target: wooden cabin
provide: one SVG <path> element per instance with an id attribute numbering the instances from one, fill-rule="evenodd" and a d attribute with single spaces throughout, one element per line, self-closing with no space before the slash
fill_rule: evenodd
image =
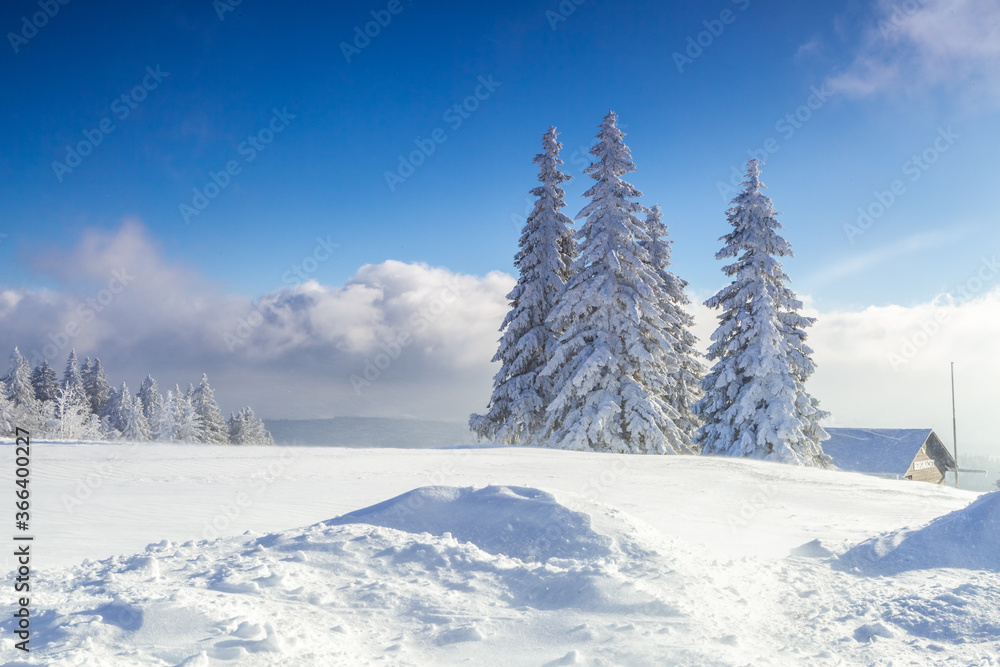
<path id="1" fill-rule="evenodd" d="M 952 455 L 932 429 L 875 429 L 853 428 L 825 428 L 831 437 L 822 443 L 823 450 L 832 457 L 835 466 L 842 470 L 893 478 L 902 478 L 939 484 L 945 483 L 945 472 L 956 470 L 957 465 Z"/>

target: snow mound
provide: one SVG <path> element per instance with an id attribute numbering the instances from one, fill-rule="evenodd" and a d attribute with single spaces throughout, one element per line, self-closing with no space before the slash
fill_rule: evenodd
<path id="1" fill-rule="evenodd" d="M 890 532 L 862 542 L 841 555 L 836 565 L 840 569 L 857 571 L 864 574 L 890 575 L 913 570 L 948 568 L 1000 571 L 1000 491 L 985 494 L 966 507 L 943 516 L 920 528 Z"/>
<path id="2" fill-rule="evenodd" d="M 551 558 L 578 559 L 608 558 L 616 551 L 613 537 L 595 532 L 590 516 L 584 512 L 574 511 L 557 502 L 552 494 L 532 488 L 505 486 L 490 486 L 480 489 L 435 486 L 419 488 L 379 504 L 338 517 L 324 525 L 363 524 L 391 528 L 409 533 L 429 533 L 436 536 L 448 535 L 462 542 L 471 543 L 489 554 L 506 556 L 524 561 L 546 561 Z"/>
<path id="3" fill-rule="evenodd" d="M 711 626 L 696 619 L 704 598 L 715 593 L 696 565 L 702 560 L 667 541 L 657 542 L 654 533 L 619 510 L 572 496 L 559 503 L 552 494 L 532 488 L 498 486 L 482 488 L 422 487 L 382 503 L 319 524 L 265 535 L 248 535 L 180 544 L 164 540 L 137 554 L 87 562 L 40 578 L 39 586 L 52 593 L 35 618 L 39 646 L 24 664 L 51 664 L 56 655 L 78 665 L 93 657 L 103 664 L 205 665 L 210 664 L 362 664 L 387 659 L 390 664 L 452 664 L 470 660 L 482 665 L 482 652 L 513 651 L 521 658 L 497 658 L 493 664 L 524 664 L 523 648 L 507 649 L 515 636 L 523 639 L 525 619 L 545 619 L 529 643 L 548 646 L 549 652 L 539 663 L 574 664 L 580 645 L 606 640 L 610 630 L 575 631 L 598 618 L 617 631 L 635 632 L 640 623 L 669 643 L 671 628 Z M 676 654 L 689 664 L 706 662 L 702 650 L 681 647 Z M 9 636 L 12 620 L 0 622 L 0 630 Z"/>

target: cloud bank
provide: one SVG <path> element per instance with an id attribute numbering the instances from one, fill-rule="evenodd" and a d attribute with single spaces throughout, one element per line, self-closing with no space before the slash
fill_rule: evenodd
<path id="1" fill-rule="evenodd" d="M 344 415 L 411 417 L 463 422 L 471 411 L 484 411 L 497 368 L 492 359 L 514 277 L 499 271 L 480 276 L 458 274 L 444 268 L 393 261 L 363 266 L 343 286 L 325 286 L 311 280 L 254 298 L 226 292 L 188 268 L 168 263 L 140 224 L 131 221 L 114 232 L 87 231 L 72 251 L 37 258 L 34 268 L 61 285 L 58 289 L 0 289 L 0 354 L 18 345 L 33 364 L 47 357 L 60 374 L 71 346 L 81 355 L 100 356 L 113 383 L 125 381 L 135 389 L 148 371 L 165 387 L 196 382 L 207 371 L 226 412 L 247 405 L 269 418 L 317 418 Z M 833 414 L 832 425 L 881 427 L 935 427 L 949 443 L 951 426 L 949 362 L 956 362 L 960 443 L 977 450 L 993 444 L 988 418 L 998 398 L 995 379 L 1000 373 L 1000 355 L 992 354 L 1000 337 L 1000 290 L 987 280 L 968 293 L 910 306 L 873 306 L 858 312 L 806 312 L 819 320 L 809 335 L 818 367 L 809 388 Z M 706 347 L 716 323 L 715 313 L 695 305 L 696 333 Z"/>
<path id="2" fill-rule="evenodd" d="M 984 94 L 994 103 L 1000 102 L 1000 5 L 993 0 L 879 0 L 875 5 L 872 22 L 863 32 L 853 61 L 841 71 L 828 79 L 827 83 L 834 91 L 856 96 L 903 91 L 914 92 L 940 85 L 950 88 L 960 87 L 977 95 Z"/>
<path id="3" fill-rule="evenodd" d="M 45 358 L 61 373 L 71 348 L 80 356 L 100 356 L 113 383 L 126 382 L 135 389 L 148 371 L 162 387 L 195 382 L 207 371 L 225 411 L 249 404 L 267 418 L 309 418 L 342 415 L 399 416 L 459 420 L 488 400 L 497 332 L 506 311 L 506 294 L 514 284 L 514 278 L 499 271 L 480 277 L 457 274 L 441 268 L 391 261 L 361 267 L 345 285 L 330 287 L 310 281 L 277 290 L 256 299 L 226 292 L 188 268 L 167 264 L 141 224 L 129 222 L 115 232 L 87 231 L 73 251 L 42 256 L 33 263 L 36 271 L 60 284 L 60 289 L 0 289 L 0 355 L 17 345 L 33 365 Z"/>

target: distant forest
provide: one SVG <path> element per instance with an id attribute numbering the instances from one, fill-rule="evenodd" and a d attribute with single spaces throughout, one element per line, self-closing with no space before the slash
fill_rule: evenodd
<path id="1" fill-rule="evenodd" d="M 11 355 L 8 371 L 0 380 L 0 434 L 10 437 L 18 426 L 38 437 L 68 440 L 122 440 L 140 442 L 152 441 L 247 445 L 266 445 L 275 444 L 261 421 L 248 406 L 224 419 L 205 374 L 197 386 L 191 384 L 183 391 L 177 386 L 162 396 L 154 379 L 148 374 L 134 396 L 124 382 L 117 389 L 109 383 L 100 359 L 87 357 L 81 367 L 74 349 L 69 355 L 61 382 L 46 358 L 33 369 L 16 347 Z"/>

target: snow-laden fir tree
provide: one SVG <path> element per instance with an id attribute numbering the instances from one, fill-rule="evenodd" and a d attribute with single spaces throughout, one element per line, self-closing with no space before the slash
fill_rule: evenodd
<path id="1" fill-rule="evenodd" d="M 150 427 L 143 412 L 143 404 L 141 398 L 137 396 L 133 398 L 129 397 L 123 402 L 122 408 L 124 421 L 121 431 L 123 440 L 133 442 L 149 442 L 151 439 Z"/>
<path id="2" fill-rule="evenodd" d="M 67 390 L 77 392 L 81 398 L 86 398 L 78 360 L 74 349 L 71 350 L 65 369 L 62 383 L 62 387 Z"/>
<path id="3" fill-rule="evenodd" d="M 137 394 L 137 398 L 141 400 L 143 408 L 143 414 L 150 428 L 151 435 L 157 434 L 161 429 L 161 423 L 164 417 L 164 412 L 163 398 L 159 392 L 156 382 L 149 374 L 143 381 Z"/>
<path id="4" fill-rule="evenodd" d="M 16 346 L 11 354 L 9 367 L 6 374 L 0 382 L 4 391 L 12 406 L 15 425 L 30 431 L 36 431 L 43 426 L 44 422 L 42 404 L 36 399 L 34 387 L 31 381 L 31 368 L 26 359 L 20 353 Z"/>
<path id="5" fill-rule="evenodd" d="M 208 382 L 207 373 L 203 375 L 198 387 L 191 393 L 190 400 L 201 425 L 200 441 L 208 443 L 225 444 L 229 442 L 228 430 L 225 419 L 214 397 L 214 392 Z"/>
<path id="6" fill-rule="evenodd" d="M 550 328 L 561 333 L 555 353 L 541 374 L 553 378 L 556 393 L 546 412 L 546 445 L 565 449 L 658 454 L 694 452 L 676 422 L 678 413 L 664 397 L 673 391 L 673 376 L 679 369 L 667 323 L 663 321 L 655 287 L 661 281 L 645 246 L 650 242 L 643 220 L 636 216 L 646 210 L 636 200 L 642 194 L 621 176 L 636 171 L 613 112 L 609 112 L 601 125 L 596 146 L 590 151 L 597 159 L 585 171 L 597 182 L 583 195 L 592 199 L 576 218 L 586 220 L 576 234 L 579 244 L 579 257 L 550 317 Z"/>
<path id="7" fill-rule="evenodd" d="M 15 407 L 26 406 L 37 408 L 38 401 L 35 396 L 34 386 L 31 381 L 31 369 L 26 359 L 20 353 L 16 346 L 11 355 L 8 370 L 3 378 L 7 391 L 8 398 L 13 402 Z"/>
<path id="8" fill-rule="evenodd" d="M 118 389 L 112 389 L 101 414 L 101 420 L 104 427 L 105 435 L 110 439 L 117 439 L 121 437 L 125 429 L 133 400 L 127 385 L 123 382 Z"/>
<path id="9" fill-rule="evenodd" d="M 162 410 L 159 421 L 156 425 L 156 429 L 152 431 L 152 436 L 158 441 L 170 442 L 174 440 L 176 429 L 176 417 L 178 408 L 177 403 L 177 394 L 172 390 L 168 390 L 163 402 Z"/>
<path id="10" fill-rule="evenodd" d="M 519 271 L 518 283 L 508 295 L 510 309 L 501 326 L 502 336 L 493 361 L 503 364 L 494 378 L 493 391 L 486 414 L 472 414 L 469 421 L 470 427 L 479 437 L 506 444 L 531 444 L 542 431 L 545 410 L 552 394 L 552 379 L 538 374 L 552 356 L 555 346 L 555 337 L 547 323 L 548 316 L 569 275 L 576 252 L 570 219 L 560 211 L 565 205 L 565 194 L 560 184 L 572 178 L 559 170 L 561 145 L 555 127 L 550 127 L 543 139 L 543 151 L 533 159 L 539 166 L 539 186 L 530 191 L 536 198 L 534 208 L 523 228 L 515 261 Z"/>
<path id="11" fill-rule="evenodd" d="M 656 288 L 662 318 L 666 324 L 678 365 L 677 371 L 671 374 L 671 388 L 665 398 L 677 412 L 675 423 L 690 443 L 694 441 L 700 423 L 693 413 L 693 407 L 702 395 L 701 384 L 705 371 L 697 346 L 698 340 L 691 330 L 695 320 L 685 307 L 691 303 L 685 292 L 688 283 L 675 275 L 671 270 L 671 241 L 667 240 L 669 230 L 662 220 L 662 212 L 659 205 L 655 205 L 647 211 L 644 223 L 650 239 L 645 245 L 650 254 L 650 261 L 659 278 Z"/>
<path id="12" fill-rule="evenodd" d="M 83 387 L 90 404 L 91 412 L 99 415 L 103 414 L 105 405 L 111 396 L 112 388 L 107 378 L 102 364 L 99 358 L 95 358 L 92 362 L 88 359 L 81 371 Z"/>
<path id="13" fill-rule="evenodd" d="M 50 402 L 55 400 L 59 388 L 59 384 L 57 376 L 55 372 L 51 367 L 47 359 L 44 359 L 41 364 L 35 367 L 32 372 L 31 379 L 32 385 L 34 389 L 36 399 L 42 402 Z"/>
<path id="14" fill-rule="evenodd" d="M 7 437 L 11 437 L 15 435 L 16 429 L 14 409 L 13 405 L 7 397 L 7 393 L 0 382 L 0 436 Z"/>
<path id="15" fill-rule="evenodd" d="M 722 310 L 707 357 L 715 363 L 703 381 L 704 396 L 696 405 L 696 413 L 704 422 L 697 435 L 704 454 L 759 458 L 802 465 L 827 466 L 831 460 L 821 449 L 821 441 L 828 437 L 818 422 L 828 414 L 819 409 L 818 402 L 805 391 L 804 383 L 814 370 L 810 348 L 805 345 L 806 330 L 815 320 L 798 314 L 802 304 L 785 284 L 790 280 L 775 257 L 792 256 L 791 246 L 775 231 L 781 229 L 770 198 L 762 193 L 759 160 L 749 160 L 741 193 L 734 198 L 727 215 L 732 231 L 720 239 L 726 244 L 716 255 L 717 259 L 736 258 L 722 269 L 733 281 L 704 304 Z"/>
<path id="16" fill-rule="evenodd" d="M 237 413 L 231 415 L 228 421 L 229 441 L 235 445 L 274 445 L 274 440 L 265 427 L 263 421 L 256 417 L 251 408 L 245 406 Z"/>
<path id="17" fill-rule="evenodd" d="M 195 389 L 190 383 L 187 392 L 181 392 L 179 386 L 175 386 L 174 397 L 175 402 L 173 440 L 178 442 L 193 443 L 203 441 L 201 420 L 194 407 L 192 400 Z"/>

